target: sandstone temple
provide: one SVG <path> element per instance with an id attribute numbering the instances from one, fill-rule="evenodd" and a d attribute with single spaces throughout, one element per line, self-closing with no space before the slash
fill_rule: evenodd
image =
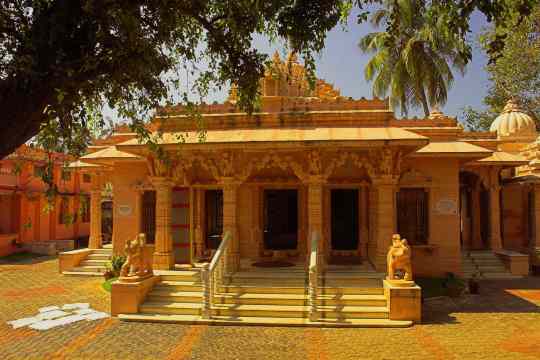
<path id="1" fill-rule="evenodd" d="M 224 103 L 203 105 L 199 109 L 205 134 L 203 140 L 190 113 L 182 106 L 159 108 L 149 128 L 162 133 L 157 142 L 162 154 L 139 142 L 135 135 L 124 129 L 90 147 L 88 154 L 71 166 L 72 170 L 92 174 L 90 248 L 61 255 L 61 270 L 84 273 L 100 270 L 78 265 L 101 247 L 100 198 L 105 182 L 113 185 L 113 254 L 123 254 L 127 242 L 144 232 L 149 256 L 153 271 L 149 276 L 113 283 L 112 312 L 125 320 L 263 324 L 267 323 L 314 326 L 407 326 L 420 319 L 420 289 L 412 280 L 402 285 L 386 278 L 387 256 L 394 233 L 407 241 L 413 277 L 446 276 L 449 272 L 461 277 L 508 278 L 527 275 L 532 267 L 540 265 L 540 181 L 540 148 L 534 119 L 519 108 L 519 101 L 510 100 L 489 132 L 467 132 L 457 120 L 437 110 L 424 119 L 397 119 L 385 99 L 350 99 L 322 79 L 310 88 L 304 69 L 292 55 L 282 61 L 276 54 L 260 83 L 261 99 L 259 108 L 251 116 L 237 109 L 235 88 Z"/>

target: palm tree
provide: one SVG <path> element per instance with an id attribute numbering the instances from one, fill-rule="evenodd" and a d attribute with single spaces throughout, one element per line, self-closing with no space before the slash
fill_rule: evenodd
<path id="1" fill-rule="evenodd" d="M 402 114 L 406 115 L 410 106 L 417 108 L 422 107 L 427 117 L 430 111 L 430 106 L 443 105 L 447 100 L 447 91 L 452 85 L 454 79 L 451 66 L 463 73 L 469 57 L 461 54 L 470 54 L 470 46 L 462 39 L 447 30 L 446 20 L 433 17 L 425 10 L 423 1 L 413 0 L 393 0 L 384 2 L 384 8 L 374 12 L 371 18 L 372 23 L 377 29 L 383 23 L 390 23 L 391 7 L 398 6 L 397 12 L 399 16 L 397 23 L 398 28 L 397 37 L 385 31 L 367 34 L 360 40 L 359 47 L 363 52 L 374 54 L 365 68 L 365 78 L 373 83 L 373 92 L 375 96 L 385 98 L 389 93 L 391 107 L 396 108 L 399 104 Z"/>

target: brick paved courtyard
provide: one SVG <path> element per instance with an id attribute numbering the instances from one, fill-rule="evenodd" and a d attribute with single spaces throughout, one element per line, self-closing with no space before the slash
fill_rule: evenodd
<path id="1" fill-rule="evenodd" d="M 18 262 L 0 263 L 0 359 L 234 359 L 496 359 L 540 359 L 540 277 L 514 281 L 482 283 L 482 295 L 466 297 L 458 301 L 443 299 L 427 301 L 424 305 L 424 324 L 405 329 L 331 329 L 256 327 L 215 327 L 166 324 L 123 323 L 115 319 L 84 321 L 44 331 L 39 331 L 26 328 L 12 329 L 6 322 L 35 314 L 40 307 L 77 302 L 88 302 L 96 310 L 109 311 L 109 294 L 101 289 L 101 279 L 63 277 L 57 273 L 58 263 L 55 258 L 41 257 Z"/>

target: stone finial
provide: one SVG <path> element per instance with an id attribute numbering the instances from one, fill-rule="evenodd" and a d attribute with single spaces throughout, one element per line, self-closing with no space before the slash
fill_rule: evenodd
<path id="1" fill-rule="evenodd" d="M 392 244 L 389 248 L 387 256 L 387 261 L 388 271 L 387 280 L 395 280 L 412 281 L 411 251 L 406 239 L 401 239 L 400 234 L 394 234 L 392 237 Z M 402 270 L 404 274 L 402 279 L 397 279 L 396 270 Z"/>
<path id="2" fill-rule="evenodd" d="M 445 117 L 443 112 L 440 110 L 439 105 L 435 105 L 433 106 L 428 118 L 434 120 L 438 119 L 443 118 Z"/>
<path id="3" fill-rule="evenodd" d="M 533 118 L 523 110 L 521 109 L 517 100 L 515 99 L 509 99 L 501 113 L 493 122 L 490 127 L 490 132 L 496 132 L 499 139 L 500 138 L 519 140 L 529 142 L 537 138 L 536 124 Z"/>
<path id="4" fill-rule="evenodd" d="M 513 112 L 524 112 L 520 107 L 519 102 L 514 98 L 512 98 L 508 100 L 505 106 L 502 111 L 503 114 Z"/>

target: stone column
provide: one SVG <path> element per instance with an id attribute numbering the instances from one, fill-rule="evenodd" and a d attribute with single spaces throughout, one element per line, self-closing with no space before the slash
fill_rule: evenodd
<path id="1" fill-rule="evenodd" d="M 501 235 L 500 214 L 500 185 L 492 185 L 489 190 L 490 198 L 490 209 L 488 210 L 490 215 L 490 246 L 492 251 L 502 250 L 503 247 Z"/>
<path id="2" fill-rule="evenodd" d="M 101 229 L 102 219 L 101 208 L 102 186 L 103 185 L 101 173 L 93 173 L 91 180 L 92 181 L 90 193 L 90 230 L 88 248 L 93 249 L 98 249 L 102 247 L 102 233 Z"/>
<path id="3" fill-rule="evenodd" d="M 481 249 L 483 246 L 483 240 L 481 234 L 481 217 L 480 198 L 480 194 L 481 184 L 479 179 L 471 191 L 471 206 L 472 210 L 471 219 L 472 224 L 471 229 L 472 229 L 471 238 L 471 250 Z"/>
<path id="4" fill-rule="evenodd" d="M 367 191 L 367 187 L 359 187 L 359 200 L 358 204 L 359 208 L 359 228 L 360 226 L 358 247 L 359 255 L 363 258 L 367 258 L 367 250 L 369 238 L 368 227 L 368 222 Z"/>
<path id="5" fill-rule="evenodd" d="M 328 239 L 325 239 L 325 235 L 323 232 L 324 208 L 323 210 L 324 180 L 321 176 L 311 176 L 307 182 L 308 189 L 307 200 L 308 225 L 307 226 L 308 231 L 307 234 L 308 243 L 307 250 L 310 251 L 312 235 L 316 231 L 320 236 L 319 247 L 318 251 L 320 255 L 319 258 L 321 260 L 326 258 Z M 324 263 L 321 263 L 321 268 L 324 268 Z"/>
<path id="6" fill-rule="evenodd" d="M 376 249 L 374 265 L 377 271 L 382 272 L 386 272 L 386 258 L 388 249 L 391 243 L 391 236 L 395 233 L 396 223 L 395 194 L 397 179 L 392 176 L 381 176 L 373 179 L 373 184 L 375 188 L 374 199 L 376 203 L 376 214 L 374 223 L 375 229 L 375 237 Z"/>
<path id="7" fill-rule="evenodd" d="M 238 187 L 241 183 L 233 178 L 222 178 L 223 194 L 223 230 L 224 234 L 228 231 L 232 236 L 230 247 L 230 258 L 227 264 L 230 266 L 229 271 L 235 271 L 239 268 L 240 262 L 240 241 L 237 226 L 237 209 Z"/>
<path id="8" fill-rule="evenodd" d="M 530 248 L 531 246 L 531 264 L 536 265 L 540 265 L 540 184 L 535 184 L 533 188 L 534 193 L 533 195 L 534 203 L 533 207 L 534 213 L 534 235 L 531 241 Z"/>
<path id="9" fill-rule="evenodd" d="M 251 200 L 252 222 L 250 231 L 251 239 L 251 244 L 254 248 L 253 252 L 254 258 L 258 258 L 263 256 L 264 248 L 264 242 L 261 229 L 262 228 L 261 213 L 261 188 L 257 185 L 253 185 L 251 188 L 252 202 Z"/>
<path id="10" fill-rule="evenodd" d="M 195 192 L 195 217 L 195 256 L 200 258 L 204 257 L 204 238 L 205 216 L 205 201 L 205 189 L 196 189 Z"/>
<path id="11" fill-rule="evenodd" d="M 172 250 L 171 217 L 171 201 L 172 183 L 166 177 L 152 177 L 151 181 L 154 186 L 156 193 L 156 216 L 155 249 L 153 257 L 153 267 L 158 270 L 171 269 L 174 267 L 174 256 Z"/>

